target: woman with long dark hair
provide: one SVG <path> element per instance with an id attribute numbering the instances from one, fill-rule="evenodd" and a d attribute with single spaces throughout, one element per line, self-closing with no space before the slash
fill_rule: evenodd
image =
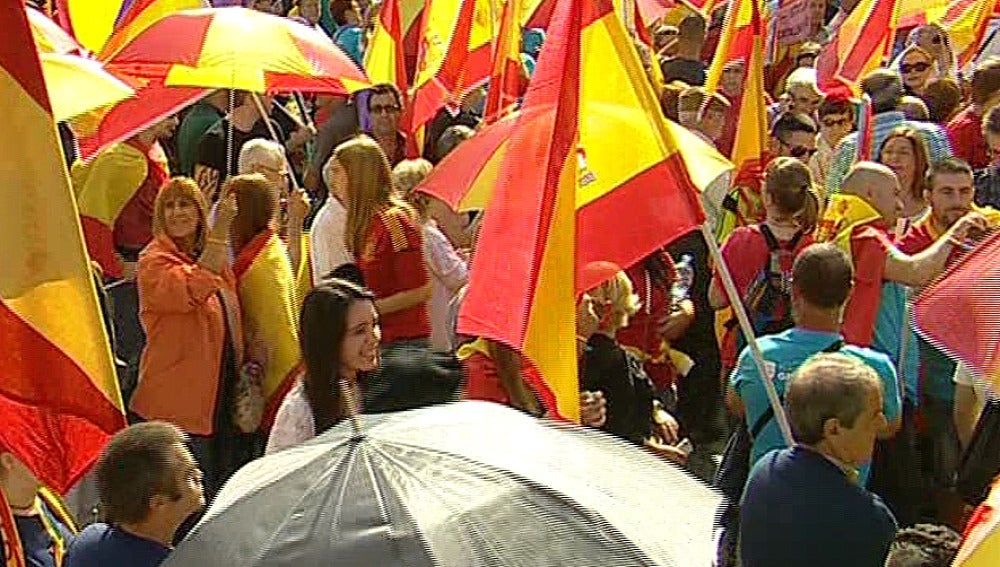
<path id="1" fill-rule="evenodd" d="M 299 338 L 306 373 L 282 402 L 269 438 L 266 452 L 271 453 L 307 440 L 326 431 L 353 413 L 360 413 L 362 396 L 359 383 L 365 374 L 379 369 L 381 332 L 373 294 L 364 288 L 343 280 L 332 280 L 317 286 L 305 298 L 301 312 Z"/>

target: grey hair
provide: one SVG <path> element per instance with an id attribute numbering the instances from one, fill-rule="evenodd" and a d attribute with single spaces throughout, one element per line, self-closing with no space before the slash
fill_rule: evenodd
<path id="1" fill-rule="evenodd" d="M 845 427 L 851 428 L 866 406 L 866 398 L 873 389 L 881 391 L 881 383 L 876 371 L 856 357 L 838 353 L 821 353 L 809 359 L 796 372 L 788 384 L 785 397 L 789 420 L 795 441 L 811 446 L 823 440 L 825 422 L 834 417 Z"/>
<path id="2" fill-rule="evenodd" d="M 276 142 L 263 138 L 255 138 L 246 142 L 241 148 L 238 159 L 238 174 L 243 174 L 256 173 L 256 167 L 261 164 L 267 162 L 272 162 L 284 163 L 285 153 L 283 146 Z"/>

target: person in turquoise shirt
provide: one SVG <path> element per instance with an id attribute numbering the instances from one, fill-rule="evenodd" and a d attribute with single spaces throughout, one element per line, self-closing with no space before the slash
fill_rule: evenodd
<path id="1" fill-rule="evenodd" d="M 867 348 L 843 344 L 843 338 L 840 333 L 842 313 L 853 285 L 853 266 L 846 253 L 833 244 L 813 244 L 800 253 L 793 266 L 792 307 L 796 326 L 782 333 L 760 337 L 757 341 L 779 396 L 784 396 L 785 386 L 801 365 L 818 353 L 833 350 L 855 357 L 872 367 L 881 378 L 883 389 L 883 409 L 888 425 L 880 436 L 891 437 L 899 427 L 901 416 L 901 402 L 895 369 L 886 355 Z M 731 376 L 727 402 L 733 411 L 744 416 L 749 429 L 770 407 L 764 384 L 749 348 L 741 353 L 736 369 Z M 776 420 L 771 419 L 754 440 L 751 455 L 751 465 L 770 451 L 787 447 Z M 870 464 L 859 470 L 860 484 L 866 485 Z"/>
<path id="2" fill-rule="evenodd" d="M 337 27 L 332 35 L 333 41 L 359 66 L 363 65 L 365 35 L 361 23 L 361 10 L 353 0 L 334 0 L 329 3 L 330 15 Z"/>

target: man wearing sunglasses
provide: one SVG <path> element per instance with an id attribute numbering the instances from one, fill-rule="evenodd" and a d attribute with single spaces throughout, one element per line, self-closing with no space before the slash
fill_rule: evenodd
<path id="1" fill-rule="evenodd" d="M 722 219 L 717 228 L 718 241 L 722 242 L 734 228 L 759 223 L 765 220 L 766 214 L 762 198 L 763 173 L 771 161 L 778 157 L 791 157 L 808 164 L 811 158 L 816 152 L 817 129 L 814 121 L 807 115 L 795 112 L 788 112 L 779 117 L 772 128 L 768 148 L 759 162 L 746 164 L 737 174 L 733 184 L 734 188 L 725 198 L 722 203 Z"/>
<path id="2" fill-rule="evenodd" d="M 855 123 L 854 116 L 854 107 L 851 101 L 845 94 L 832 94 L 825 97 L 818 110 L 820 133 L 817 137 L 817 152 L 809 161 L 809 166 L 813 176 L 813 180 L 816 185 L 825 189 L 825 182 L 831 161 L 838 143 L 848 134 L 854 130 Z M 821 191 L 820 197 L 825 202 L 825 194 Z"/>

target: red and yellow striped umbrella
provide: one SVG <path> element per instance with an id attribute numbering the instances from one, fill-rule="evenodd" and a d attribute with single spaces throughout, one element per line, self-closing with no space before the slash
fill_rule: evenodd
<path id="1" fill-rule="evenodd" d="M 348 94 L 371 86 L 365 73 L 339 48 L 320 32 L 292 20 L 241 8 L 181 10 L 166 16 L 152 24 L 109 56 L 107 64 L 110 69 L 134 76 L 163 81 L 166 86 L 236 89 L 264 93 L 295 91 Z"/>

